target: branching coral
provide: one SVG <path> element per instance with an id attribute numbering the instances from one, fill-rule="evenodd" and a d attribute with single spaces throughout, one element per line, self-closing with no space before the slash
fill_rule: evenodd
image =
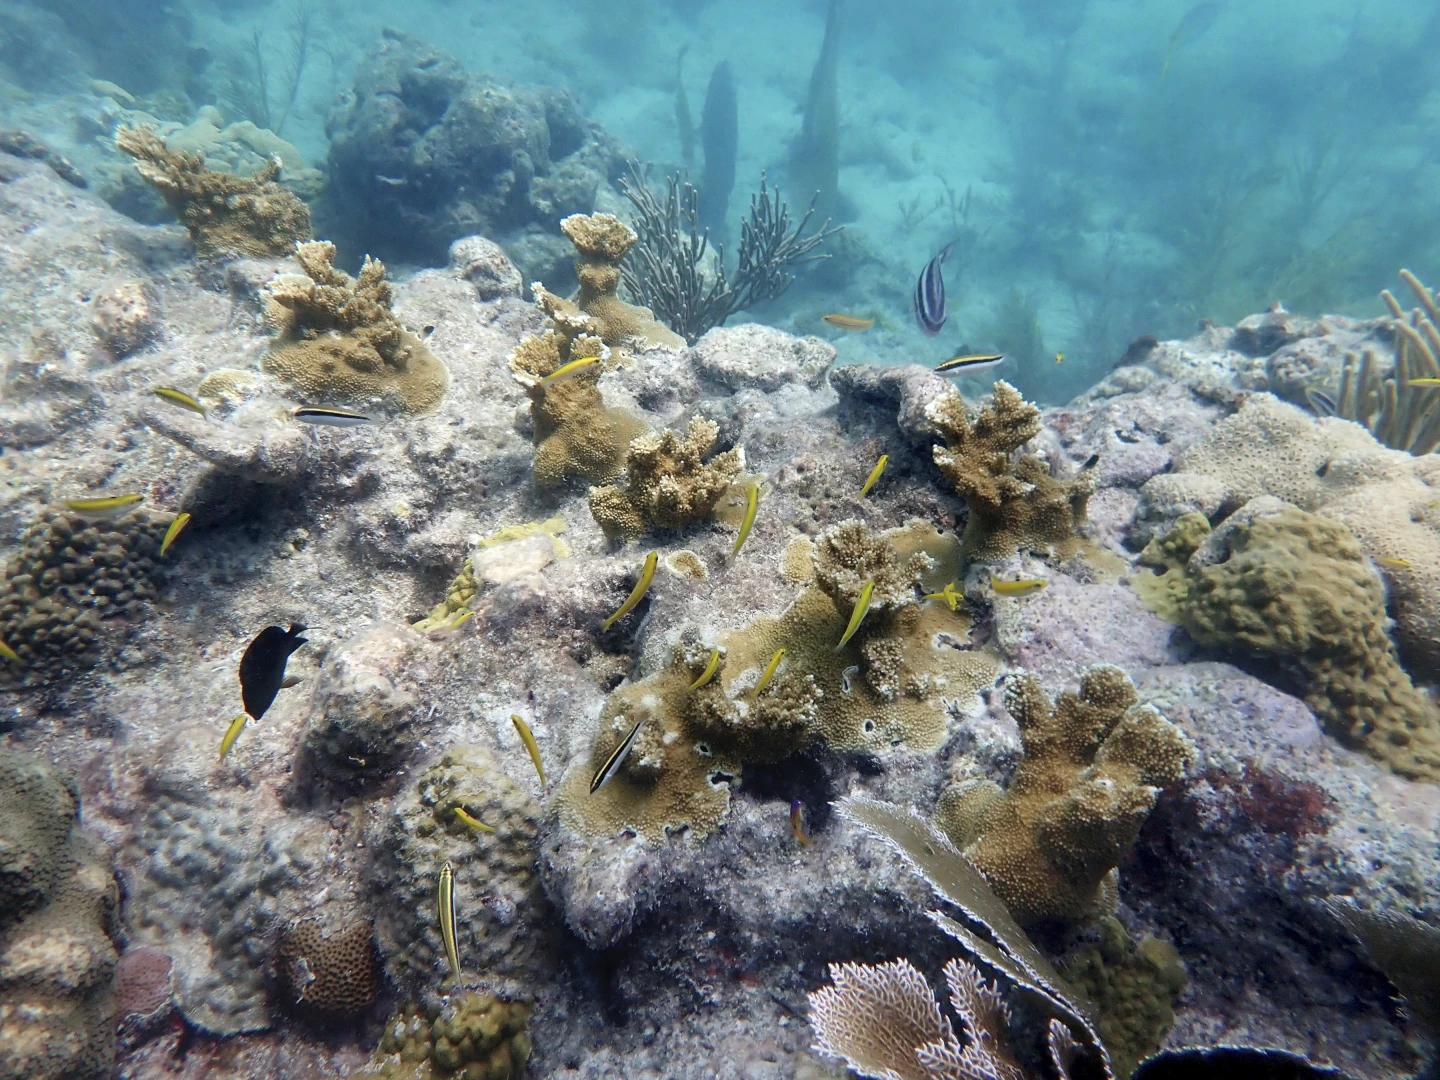
<path id="1" fill-rule="evenodd" d="M 697 416 L 693 418 L 683 436 L 669 428 L 657 434 L 641 435 L 630 442 L 626 457 L 627 486 L 623 489 L 609 485 L 591 488 L 589 497 L 591 512 L 608 538 L 630 540 L 638 539 L 648 527 L 677 529 L 708 519 L 717 502 L 745 466 L 743 449 L 735 448 L 704 460 L 720 432 L 716 423 Z"/>
<path id="2" fill-rule="evenodd" d="M 309 403 L 378 401 L 406 413 L 424 413 L 436 407 L 447 389 L 448 375 L 444 366 L 417 337 L 403 328 L 391 311 L 392 291 L 382 263 L 367 257 L 356 280 L 334 266 L 336 247 L 326 240 L 299 244 L 294 253 L 304 274 L 278 274 L 265 285 L 266 313 L 277 335 L 264 356 L 263 367 L 299 390 Z"/>
<path id="3" fill-rule="evenodd" d="M 930 402 L 925 416 L 941 430 L 948 445 L 933 447 L 934 462 L 966 503 L 970 514 L 962 540 L 966 555 L 985 561 L 1003 560 L 1021 549 L 1053 549 L 1063 554 L 1075 548 L 1077 527 L 1083 523 L 1094 480 L 1087 472 L 1066 481 L 1052 477 L 1044 459 L 1016 452 L 1040 432 L 1039 408 L 1025 401 L 1016 389 L 1003 381 L 995 383 L 992 401 L 980 409 L 973 424 L 966 415 L 964 399 L 952 389 Z"/>
<path id="4" fill-rule="evenodd" d="M 1092 919 L 1113 902 L 1114 872 L 1164 788 L 1180 780 L 1196 750 L 1182 732 L 1149 707 L 1137 707 L 1138 698 L 1128 675 L 1114 667 L 1099 666 L 1083 672 L 1079 693 L 1064 692 L 1052 705 L 1034 676 L 1022 675 L 1007 679 L 1005 704 L 1019 726 L 1024 756 L 1006 790 L 983 778 L 951 786 L 942 793 L 936 812 L 937 824 L 977 867 L 1023 926 L 1051 921 L 1071 923 Z"/>
<path id="5" fill-rule="evenodd" d="M 115 136 L 118 148 L 136 159 L 136 168 L 144 179 L 156 188 L 189 232 L 198 252 L 203 256 L 236 255 L 259 258 L 289 254 L 297 242 L 312 236 L 309 210 L 299 198 L 276 182 L 282 164 L 275 159 L 248 178 L 207 169 L 201 153 L 179 153 L 169 150 L 152 128 L 121 128 Z"/>

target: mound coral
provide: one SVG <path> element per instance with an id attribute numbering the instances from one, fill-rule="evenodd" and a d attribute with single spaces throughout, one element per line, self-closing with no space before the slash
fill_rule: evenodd
<path id="1" fill-rule="evenodd" d="M 598 385 L 603 365 L 598 364 L 560 381 L 548 384 L 543 380 L 576 359 L 609 356 L 596 324 L 589 316 L 562 308 L 564 302 L 542 290 L 537 290 L 537 300 L 552 322 L 542 335 L 523 338 L 509 358 L 509 367 L 530 398 L 536 453 L 533 467 L 536 485 L 542 488 L 554 487 L 573 477 L 604 485 L 622 474 L 629 442 L 646 431 L 645 423 L 628 411 L 606 406 Z"/>
<path id="2" fill-rule="evenodd" d="M 1015 388 L 1002 381 L 995 383 L 991 402 L 981 408 L 974 422 L 967 417 L 963 398 L 951 388 L 928 404 L 924 415 L 945 435 L 947 445 L 933 447 L 934 462 L 966 503 L 969 515 L 963 537 L 964 553 L 982 561 L 1000 561 L 1022 550 L 1051 550 L 1063 555 L 1073 551 L 1077 543 L 1077 528 L 1084 522 L 1094 483 L 1088 472 L 1070 479 L 1052 478 L 1048 464 L 1037 456 L 1016 453 L 1041 431 L 1039 408 L 1025 401 Z"/>
<path id="3" fill-rule="evenodd" d="M 277 157 L 248 178 L 207 169 L 203 154 L 171 152 L 152 128 L 120 128 L 116 135 L 117 148 L 135 158 L 137 170 L 162 196 L 188 231 L 201 256 L 242 256 L 260 258 L 290 254 L 298 241 L 308 240 L 312 236 L 309 210 L 299 198 L 275 181 L 283 167 Z"/>
<path id="4" fill-rule="evenodd" d="M 960 648 L 969 625 L 942 605 L 921 605 L 916 590 L 935 591 L 943 585 L 934 579 L 959 563 L 958 542 L 921 522 L 878 535 L 856 522 L 845 522 L 823 535 L 814 556 L 817 577 L 829 582 L 839 601 L 820 585 L 807 586 L 785 612 L 722 634 L 713 647 L 694 640 L 679 646 L 669 667 L 612 693 L 602 712 L 600 730 L 589 759 L 567 773 L 556 794 L 561 821 L 572 831 L 600 837 L 629 829 L 652 841 L 681 826 L 702 837 L 719 823 L 730 804 L 727 782 L 738 776 L 746 763 L 775 762 L 815 742 L 837 752 L 882 752 L 901 746 L 920 752 L 935 750 L 944 740 L 950 707 L 975 708 L 978 691 L 994 682 L 999 664 L 991 654 Z M 618 775 L 592 796 L 589 780 L 633 726 L 645 722 Z M 862 572 L 876 580 L 869 615 L 844 650 L 835 650 L 855 606 L 847 585 L 858 594 Z M 714 648 L 722 654 L 721 668 L 705 686 L 688 689 L 706 667 Z M 761 675 L 780 648 L 786 650 L 770 682 L 756 693 Z"/>
<path id="5" fill-rule="evenodd" d="M 1105 913 L 1115 900 L 1115 868 L 1133 842 L 1162 789 L 1180 780 L 1196 752 L 1184 734 L 1150 707 L 1140 707 L 1132 681 L 1118 668 L 1098 665 L 1082 673 L 1079 693 L 1065 692 L 1052 704 L 1035 678 L 1024 674 L 1006 679 L 1005 705 L 1019 726 L 1024 756 L 1006 790 L 984 778 L 953 785 L 941 793 L 935 822 L 980 871 L 1022 925 L 1083 922 Z"/>
<path id="6" fill-rule="evenodd" d="M 276 953 L 276 968 L 282 987 L 289 999 L 288 1004 L 327 1017 L 350 1017 L 362 1013 L 374 1000 L 378 987 L 371 924 L 366 921 L 355 922 L 334 933 L 326 934 L 318 919 L 302 919 L 294 924 L 281 936 Z"/>
<path id="7" fill-rule="evenodd" d="M 277 336 L 262 359 L 265 369 L 301 392 L 307 403 L 352 402 L 359 404 L 378 401 L 401 412 L 415 414 L 428 412 L 440 402 L 449 382 L 445 367 L 419 339 L 401 326 L 391 311 L 392 293 L 383 264 L 367 257 L 356 280 L 334 266 L 336 247 L 325 240 L 299 244 L 293 253 L 304 274 L 278 274 L 264 288 L 266 313 Z"/>
<path id="8" fill-rule="evenodd" d="M 718 437 L 719 425 L 696 415 L 683 435 L 670 429 L 637 437 L 630 442 L 626 455 L 627 487 L 608 485 L 590 488 L 589 501 L 592 515 L 610 540 L 636 540 L 649 528 L 678 529 L 708 519 L 715 505 L 744 467 L 743 448 L 735 448 L 704 460 Z"/>
<path id="9" fill-rule="evenodd" d="M 487 993 L 467 993 L 446 998 L 444 1005 L 404 1006 L 386 1025 L 377 1050 L 370 1063 L 352 1075 L 352 1080 L 431 1080 L 453 1077 L 463 1080 L 523 1080 L 532 1044 L 525 1028 L 533 1007 L 526 1001 L 506 1001 Z"/>

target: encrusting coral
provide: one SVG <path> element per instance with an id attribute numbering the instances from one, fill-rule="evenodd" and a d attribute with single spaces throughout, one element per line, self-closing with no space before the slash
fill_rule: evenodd
<path id="1" fill-rule="evenodd" d="M 188 231 L 199 255 L 205 256 L 235 255 L 258 258 L 290 254 L 297 242 L 307 240 L 312 236 L 309 209 L 298 197 L 275 181 L 283 166 L 277 157 L 247 178 L 206 168 L 203 154 L 171 152 L 152 128 L 120 128 L 116 135 L 117 148 L 135 158 L 137 170 L 162 196 Z"/>
<path id="2" fill-rule="evenodd" d="M 458 1080 L 523 1080 L 531 1046 L 526 1026 L 533 1007 L 526 1001 L 505 1001 L 488 993 L 469 992 L 448 997 L 443 1005 L 405 1006 L 386 1024 L 378 1048 L 368 1064 L 351 1075 L 353 1080 L 439 1080 L 452 1077 Z"/>
<path id="3" fill-rule="evenodd" d="M 814 556 L 816 573 L 836 594 L 819 585 L 807 586 L 785 612 L 719 635 L 717 642 L 685 641 L 665 669 L 613 691 L 602 712 L 599 734 L 589 757 L 568 772 L 558 788 L 557 803 L 562 822 L 575 833 L 604 836 L 629 829 L 651 841 L 680 826 L 702 836 L 718 825 L 729 805 L 728 782 L 738 776 L 746 763 L 775 762 L 816 742 L 834 752 L 934 751 L 944 740 L 950 708 L 975 708 L 979 690 L 992 684 L 1000 666 L 990 653 L 963 648 L 969 624 L 942 604 L 921 604 L 919 591 L 935 591 L 954 578 L 959 559 L 959 542 L 920 521 L 879 535 L 857 522 L 844 522 L 822 535 Z M 592 795 L 589 780 L 633 726 L 645 721 L 619 773 Z M 876 581 L 869 612 L 856 635 L 837 652 L 860 586 L 862 573 Z M 690 691 L 718 649 L 720 668 L 704 686 Z M 756 693 L 761 674 L 782 647 L 785 651 L 769 683 Z"/>
<path id="4" fill-rule="evenodd" d="M 719 425 L 696 415 L 683 435 L 671 429 L 639 436 L 630 442 L 626 456 L 626 487 L 608 485 L 590 488 L 589 501 L 592 514 L 609 539 L 636 540 L 649 528 L 678 529 L 708 519 L 716 504 L 744 467 L 744 450 L 738 447 L 704 459 L 718 437 Z"/>
<path id="5" fill-rule="evenodd" d="M 353 1017 L 363 1012 L 374 1000 L 378 987 L 372 928 L 368 921 L 358 921 L 327 935 L 318 919 L 303 919 L 290 926 L 280 939 L 276 955 L 276 968 L 282 988 L 288 996 L 288 1005 L 329 1018 Z"/>
<path id="6" fill-rule="evenodd" d="M 380 402 L 408 414 L 424 413 L 437 406 L 448 386 L 448 371 L 419 338 L 403 328 L 391 311 L 392 293 L 383 264 L 367 257 L 356 280 L 334 266 L 336 247 L 326 240 L 296 245 L 294 256 L 305 273 L 275 275 L 264 287 L 266 313 L 277 335 L 261 360 L 265 369 L 301 392 L 307 403 L 353 402 L 359 404 Z"/>
<path id="7" fill-rule="evenodd" d="M 1025 674 L 1006 678 L 1005 706 L 1018 723 L 1024 754 L 1006 790 L 986 779 L 964 781 L 941 792 L 935 822 L 976 866 L 1022 925 L 1085 922 L 1107 912 L 1116 898 L 1114 872 L 1164 788 L 1178 782 L 1194 758 L 1196 750 L 1182 732 L 1150 707 L 1139 707 L 1134 684 L 1118 667 L 1096 666 L 1082 673 L 1079 693 L 1065 692 L 1052 705 L 1035 677 Z"/>
<path id="8" fill-rule="evenodd" d="M 1017 452 L 1041 431 L 1039 408 L 1025 401 L 1014 387 L 1003 381 L 994 384 L 992 400 L 981 408 L 974 423 L 966 416 L 964 399 L 952 389 L 930 402 L 924 414 L 946 437 L 946 445 L 933 447 L 934 462 L 966 503 L 969 515 L 962 541 L 966 556 L 984 561 L 1000 561 L 1022 550 L 1053 550 L 1060 555 L 1072 553 L 1077 543 L 1077 529 L 1084 521 L 1095 482 L 1087 472 L 1067 480 L 1053 477 L 1043 458 Z"/>

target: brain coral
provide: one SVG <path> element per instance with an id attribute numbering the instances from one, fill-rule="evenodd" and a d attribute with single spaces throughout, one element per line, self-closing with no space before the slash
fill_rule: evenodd
<path id="1" fill-rule="evenodd" d="M 298 389 L 309 404 L 379 402 L 406 413 L 424 413 L 436 407 L 449 385 L 446 368 L 416 336 L 405 330 L 391 312 L 392 293 L 382 263 L 367 257 L 356 280 L 334 266 L 336 247 L 325 240 L 299 244 L 293 253 L 304 274 L 278 274 L 265 285 L 266 313 L 277 334 L 262 362 L 268 371 Z"/>
<path id="2" fill-rule="evenodd" d="M 1064 692 L 1052 705 L 1035 677 L 1023 674 L 1006 679 L 1005 705 L 1019 726 L 1024 755 L 1006 790 L 984 778 L 953 785 L 941 793 L 935 822 L 974 863 L 1021 924 L 1088 922 L 1113 904 L 1114 873 L 1163 789 L 1181 779 L 1196 751 L 1184 734 L 1149 707 L 1137 707 L 1138 697 L 1128 675 L 1116 668 L 1098 665 L 1082 673 L 1079 693 Z"/>
<path id="3" fill-rule="evenodd" d="M 276 953 L 276 970 L 289 1004 L 329 1017 L 353 1016 L 364 1011 L 374 1000 L 378 986 L 374 955 L 373 931 L 369 921 L 359 921 L 327 935 L 317 919 L 302 919 L 294 924 L 281 936 Z"/>

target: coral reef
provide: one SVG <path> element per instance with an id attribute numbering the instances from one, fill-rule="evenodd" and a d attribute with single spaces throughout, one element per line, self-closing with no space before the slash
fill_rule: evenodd
<path id="1" fill-rule="evenodd" d="M 122 1047 L 132 1047 L 152 1032 L 173 1013 L 173 959 L 161 949 L 143 945 L 130 948 L 120 955 L 115 972 L 115 1014 L 119 1020 L 119 1037 Z"/>
<path id="2" fill-rule="evenodd" d="M 136 170 L 159 192 L 189 232 L 198 253 L 203 256 L 243 256 L 256 258 L 289 254 L 297 242 L 312 237 L 309 210 L 293 193 L 275 182 L 282 165 L 275 159 L 248 178 L 208 170 L 202 154 L 172 152 L 152 128 L 121 128 L 115 136 L 118 148 L 136 159 Z"/>
<path id="3" fill-rule="evenodd" d="M 625 303 L 616 296 L 622 279 L 621 263 L 637 239 L 637 233 L 611 214 L 576 215 L 563 218 L 560 224 L 562 230 L 574 245 L 578 256 L 574 270 L 581 286 L 575 304 L 558 297 L 550 297 L 549 306 L 568 315 L 579 311 L 593 318 L 597 332 L 606 345 L 617 348 L 629 344 L 678 348 L 686 344 L 682 338 L 657 321 L 650 310 Z"/>
<path id="4" fill-rule="evenodd" d="M 704 460 L 719 435 L 719 425 L 698 416 L 692 418 L 683 435 L 671 429 L 639 436 L 630 442 L 626 456 L 627 482 L 625 488 L 609 485 L 591 488 L 589 495 L 591 512 L 609 539 L 636 540 L 649 528 L 679 529 L 708 519 L 717 502 L 744 468 L 743 447 L 725 451 Z"/>
<path id="5" fill-rule="evenodd" d="M 966 414 L 964 399 L 951 389 L 929 404 L 925 416 L 941 430 L 947 445 L 933 447 L 934 463 L 966 503 L 969 514 L 963 538 L 965 555 L 984 561 L 1002 561 L 1022 549 L 1071 553 L 1077 545 L 1077 527 L 1085 521 L 1088 500 L 1095 486 L 1089 473 L 1063 480 L 1053 477 L 1044 459 L 1018 451 L 1041 431 L 1038 408 L 1023 399 L 1016 389 L 1003 381 L 995 383 L 991 402 L 982 407 L 973 423 Z"/>
<path id="6" fill-rule="evenodd" d="M 1169 622 L 1179 625 L 1184 621 L 1190 586 L 1187 570 L 1190 558 L 1212 531 L 1208 520 L 1203 513 L 1193 512 L 1179 516 L 1170 531 L 1152 538 L 1139 555 L 1139 563 L 1154 570 L 1138 570 L 1132 575 L 1130 584 L 1147 608 Z"/>
<path id="7" fill-rule="evenodd" d="M 112 358 L 121 359 L 142 348 L 159 336 L 161 325 L 158 298 L 153 287 L 145 282 L 131 281 L 117 284 L 97 295 L 92 302 L 92 327 L 99 343 Z"/>
<path id="8" fill-rule="evenodd" d="M 361 1014 L 374 1000 L 378 987 L 372 928 L 368 921 L 357 922 L 327 935 L 318 919 L 308 918 L 297 921 L 280 937 L 276 952 L 275 968 L 288 1004 L 327 1018 L 344 1018 Z"/>
<path id="9" fill-rule="evenodd" d="M 523 1080 L 531 1048 L 526 1026 L 533 1007 L 526 1001 L 506 1001 L 491 994 L 469 992 L 449 998 L 444 1005 L 403 1007 L 386 1025 L 379 1046 L 370 1063 L 352 1075 L 352 1080 L 433 1080 L 454 1077 L 458 1080 Z"/>
<path id="10" fill-rule="evenodd" d="M 74 783 L 53 766 L 9 749 L 0 748 L 0 877 L 0 1077 L 30 1080 L 102 1080 L 110 1075 L 115 1052 L 113 982 L 116 954 L 108 935 L 114 927 L 117 890 L 105 862 L 78 830 L 80 803 Z"/>
<path id="11" fill-rule="evenodd" d="M 1004 704 L 1019 726 L 1024 755 L 1006 790 L 986 779 L 965 781 L 942 792 L 936 811 L 936 822 L 961 852 L 972 860 L 1021 924 L 1084 922 L 1106 913 L 1116 900 L 1114 870 L 1133 843 L 1162 789 L 1177 782 L 1194 759 L 1195 749 L 1183 733 L 1151 708 L 1139 706 L 1135 687 L 1124 671 L 1101 665 L 1083 673 L 1078 694 L 1066 691 L 1052 704 L 1033 675 L 1007 677 Z"/>
<path id="12" fill-rule="evenodd" d="M 422 341 L 402 327 L 391 311 L 392 292 L 382 263 L 367 257 L 356 280 L 334 266 L 336 247 L 326 240 L 297 245 L 294 254 L 304 274 L 280 273 L 264 286 L 266 313 L 277 336 L 262 359 L 264 368 L 301 392 L 306 403 L 353 402 L 366 404 L 377 400 L 403 413 L 422 414 L 436 408 L 448 385 L 447 370 Z"/>

